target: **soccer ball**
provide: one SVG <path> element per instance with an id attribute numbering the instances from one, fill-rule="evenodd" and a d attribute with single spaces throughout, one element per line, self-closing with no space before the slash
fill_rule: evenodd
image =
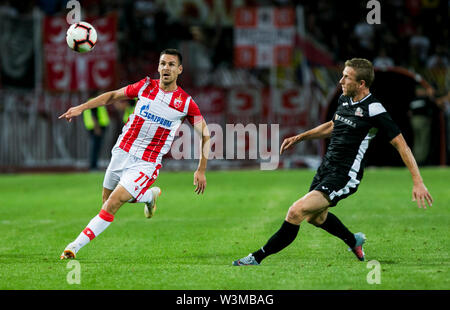
<path id="1" fill-rule="evenodd" d="M 97 33 L 94 27 L 90 24 L 86 22 L 80 22 L 71 25 L 67 31 L 66 37 L 66 41 L 69 47 L 73 50 L 77 52 L 83 53 L 91 51 L 94 47 L 97 41 Z"/>

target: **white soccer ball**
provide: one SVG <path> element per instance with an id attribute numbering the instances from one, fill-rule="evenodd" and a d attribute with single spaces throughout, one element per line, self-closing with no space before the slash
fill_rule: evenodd
<path id="1" fill-rule="evenodd" d="M 94 47 L 97 41 L 97 33 L 94 27 L 90 24 L 86 22 L 79 22 L 71 25 L 67 31 L 66 38 L 67 43 L 69 47 L 73 50 L 77 52 L 83 53 L 91 51 Z"/>

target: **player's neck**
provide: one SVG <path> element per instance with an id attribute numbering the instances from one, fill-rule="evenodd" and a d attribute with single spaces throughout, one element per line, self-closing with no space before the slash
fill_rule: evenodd
<path id="1" fill-rule="evenodd" d="M 357 102 L 359 101 L 366 97 L 370 92 L 370 90 L 368 89 L 366 89 L 362 91 L 353 97 L 352 96 L 352 100 L 353 102 Z"/>
<path id="2" fill-rule="evenodd" d="M 170 92 L 175 91 L 178 87 L 176 83 L 177 82 L 173 82 L 169 84 L 162 83 L 161 82 L 159 86 L 163 91 L 167 92 Z"/>

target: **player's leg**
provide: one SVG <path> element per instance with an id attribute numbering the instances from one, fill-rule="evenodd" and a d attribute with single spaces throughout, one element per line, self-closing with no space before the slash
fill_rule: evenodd
<path id="1" fill-rule="evenodd" d="M 309 220 L 313 218 L 317 217 L 317 215 L 322 213 L 328 209 L 330 203 L 320 191 L 313 190 L 294 203 L 289 209 L 285 220 L 290 223 L 299 225 L 303 220 Z"/>
<path id="2" fill-rule="evenodd" d="M 133 196 L 120 184 L 119 183 L 115 189 L 114 189 L 105 202 L 102 207 L 102 210 L 114 216 L 122 205 L 129 201 L 129 200 L 133 198 Z"/>
<path id="3" fill-rule="evenodd" d="M 69 243 L 61 255 L 61 259 L 71 258 L 75 258 L 76 253 L 102 231 L 107 228 L 114 218 L 114 215 L 109 213 L 105 210 L 101 210 L 99 214 L 95 216 L 73 242 Z M 103 183 L 102 198 L 102 206 L 105 204 L 118 184 L 124 168 L 126 166 L 128 157 L 127 153 L 118 151 L 117 150 L 112 152 L 113 154 L 109 165 L 106 171 Z"/>
<path id="4" fill-rule="evenodd" d="M 329 207 L 334 207 L 341 200 L 351 195 L 357 191 L 362 175 L 356 178 L 351 178 L 347 175 L 342 175 L 324 166 L 324 167 L 319 168 L 310 187 L 310 192 L 315 190 L 321 193 L 330 203 Z M 314 216 L 309 218 L 308 222 L 343 240 L 355 254 L 359 260 L 364 260 L 364 253 L 362 249 L 362 245 L 366 241 L 364 234 L 360 233 L 353 234 L 336 216 L 327 209 L 320 213 L 318 213 Z"/>
<path id="5" fill-rule="evenodd" d="M 102 199 L 102 205 L 107 201 L 113 191 L 119 183 L 120 180 L 126 167 L 129 163 L 129 154 L 120 149 L 115 148 L 112 152 L 112 157 L 105 174 L 103 182 Z"/>
<path id="6" fill-rule="evenodd" d="M 364 233 L 358 233 L 354 234 L 339 220 L 340 219 L 328 210 L 330 209 L 325 209 L 322 213 L 318 213 L 314 216 L 310 217 L 307 221 L 315 226 L 323 229 L 329 233 L 339 238 L 345 242 L 357 257 L 359 260 L 364 261 L 364 256 L 363 245 L 366 239 Z"/>
<path id="7" fill-rule="evenodd" d="M 353 233 L 349 231 L 347 227 L 341 222 L 337 216 L 327 210 L 309 219 L 308 222 L 315 226 L 323 229 L 329 233 L 341 239 L 351 248 L 355 246 L 356 241 Z"/>
<path id="8" fill-rule="evenodd" d="M 113 190 L 103 187 L 102 194 L 102 206 L 105 203 L 113 191 Z"/>
<path id="9" fill-rule="evenodd" d="M 99 213 L 93 218 L 91 220 L 85 228 L 73 242 L 68 245 L 61 255 L 61 259 L 74 258 L 77 252 L 105 230 L 113 221 L 116 213 L 122 205 L 133 197 L 119 184 L 108 196 Z"/>
<path id="10" fill-rule="evenodd" d="M 237 266 L 244 265 L 257 265 L 265 258 L 280 251 L 292 243 L 295 239 L 298 233 L 301 222 L 306 219 L 307 220 L 326 210 L 329 206 L 329 202 L 319 191 L 311 191 L 293 204 L 289 209 L 284 222 L 278 231 L 269 239 L 265 245 L 258 250 L 239 260 L 233 262 L 233 265 Z"/>
<path id="11" fill-rule="evenodd" d="M 121 184 L 131 193 L 133 197 L 129 202 L 134 203 L 144 203 L 144 213 L 147 218 L 152 218 L 156 210 L 156 202 L 161 194 L 161 189 L 158 187 L 151 187 L 156 180 L 159 174 L 159 169 L 161 168 L 161 164 L 157 164 L 140 161 L 137 164 L 130 168 L 121 180 Z"/>

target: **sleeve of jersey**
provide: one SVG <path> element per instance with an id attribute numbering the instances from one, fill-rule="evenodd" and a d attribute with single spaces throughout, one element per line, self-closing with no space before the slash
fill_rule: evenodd
<path id="1" fill-rule="evenodd" d="M 379 128 L 387 137 L 390 142 L 395 137 L 402 132 L 392 119 L 388 112 L 384 108 L 381 103 L 376 102 L 369 105 L 369 115 L 375 127 Z"/>
<path id="2" fill-rule="evenodd" d="M 143 79 L 133 84 L 126 86 L 125 91 L 125 95 L 131 99 L 138 97 L 138 95 L 139 91 L 144 84 L 145 84 L 146 78 Z"/>
<path id="3" fill-rule="evenodd" d="M 193 125 L 194 125 L 203 120 L 203 118 L 197 104 L 196 105 L 195 101 L 191 98 L 188 109 L 187 114 L 187 118 L 189 122 Z"/>

